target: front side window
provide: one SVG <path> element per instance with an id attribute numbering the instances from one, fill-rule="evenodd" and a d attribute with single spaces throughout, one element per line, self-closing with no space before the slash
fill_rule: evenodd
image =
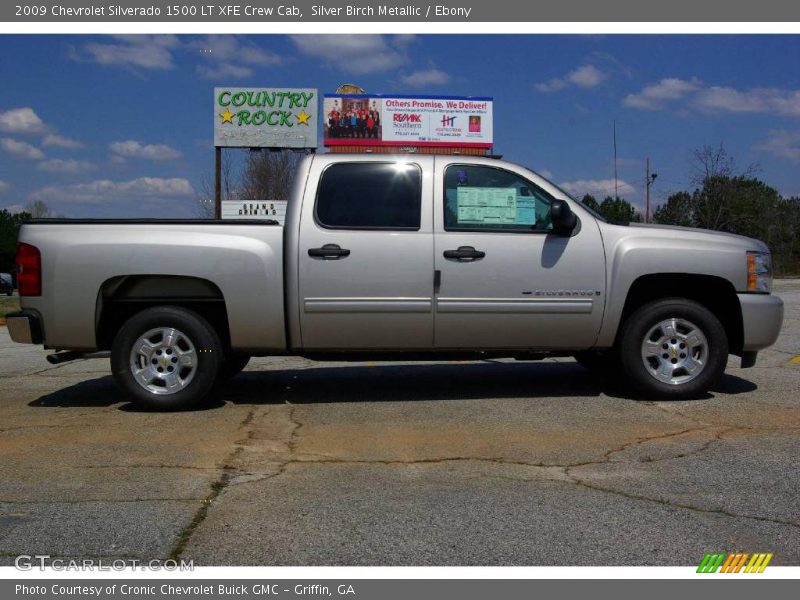
<path id="1" fill-rule="evenodd" d="M 495 167 L 468 165 L 451 165 L 446 169 L 444 181 L 445 191 L 444 213 L 445 230 L 450 231 L 466 230 L 471 231 L 489 230 L 496 231 L 521 231 L 532 232 L 553 230 L 550 215 L 550 204 L 553 198 L 534 184 L 511 172 Z"/>
<path id="2" fill-rule="evenodd" d="M 419 166 L 406 163 L 390 163 L 367 162 L 363 163 L 335 163 L 324 170 L 320 184 L 315 208 L 317 220 L 322 227 L 341 229 L 367 229 L 418 230 L 420 226 L 421 204 L 421 172 Z"/>

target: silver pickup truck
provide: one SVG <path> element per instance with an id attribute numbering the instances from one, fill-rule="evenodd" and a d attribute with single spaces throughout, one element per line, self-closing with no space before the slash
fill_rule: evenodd
<path id="1" fill-rule="evenodd" d="M 165 409 L 193 406 L 209 394 L 215 382 L 239 373 L 252 355 L 298 355 L 320 360 L 457 360 L 503 357 L 531 360 L 551 356 L 573 356 L 590 370 L 622 378 L 638 394 L 661 399 L 692 398 L 704 393 L 722 376 L 730 353 L 740 356 L 743 367 L 755 365 L 757 351 L 774 343 L 782 326 L 783 302 L 772 294 L 770 254 L 763 242 L 738 236 L 693 229 L 607 222 L 544 178 L 523 167 L 494 159 L 457 156 L 316 154 L 306 157 L 299 167 L 283 227 L 272 221 L 183 221 L 33 220 L 21 228 L 17 261 L 22 310 L 6 317 L 12 339 L 57 350 L 47 358 L 53 363 L 80 357 L 109 356 L 115 380 L 138 404 Z"/>

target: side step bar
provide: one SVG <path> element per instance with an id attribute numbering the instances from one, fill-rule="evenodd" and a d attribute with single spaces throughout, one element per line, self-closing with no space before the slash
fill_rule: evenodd
<path id="1" fill-rule="evenodd" d="M 77 351 L 65 351 L 52 354 L 46 356 L 46 360 L 50 363 L 54 365 L 60 364 L 78 359 L 106 358 L 110 358 L 110 351 L 85 352 Z"/>

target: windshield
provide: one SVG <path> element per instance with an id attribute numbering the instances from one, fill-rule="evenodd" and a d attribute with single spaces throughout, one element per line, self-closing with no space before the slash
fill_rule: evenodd
<path id="1" fill-rule="evenodd" d="M 597 219 L 603 222 L 608 222 L 607 218 L 595 210 L 588 206 L 583 203 L 570 193 L 564 189 L 539 173 L 535 171 L 538 176 L 543 178 L 555 188 L 578 204 L 584 209 Z"/>

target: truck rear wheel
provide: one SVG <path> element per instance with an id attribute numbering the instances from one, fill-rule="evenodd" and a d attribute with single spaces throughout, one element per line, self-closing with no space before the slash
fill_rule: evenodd
<path id="1" fill-rule="evenodd" d="M 180 410 L 198 405 L 211 390 L 219 370 L 222 356 L 220 341 L 214 329 L 200 315 L 182 308 L 165 306 L 147 309 L 136 314 L 125 323 L 116 335 L 112 348 L 111 359 L 112 373 L 117 383 L 139 406 L 160 410 Z"/>
<path id="2" fill-rule="evenodd" d="M 620 354 L 623 370 L 629 382 L 636 391 L 658 399 L 673 400 L 699 398 L 718 382 L 725 369 L 729 350 L 726 332 L 718 319 L 707 308 L 691 300 L 680 298 L 669 298 L 648 303 L 635 311 L 624 324 L 620 342 Z"/>

